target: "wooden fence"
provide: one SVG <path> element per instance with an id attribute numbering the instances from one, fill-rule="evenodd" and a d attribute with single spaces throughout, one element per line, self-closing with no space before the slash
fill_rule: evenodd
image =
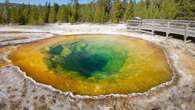
<path id="1" fill-rule="evenodd" d="M 130 31 L 138 31 L 143 32 L 150 33 L 154 35 L 156 31 L 157 32 L 162 32 L 166 33 L 166 37 L 168 38 L 170 34 L 174 34 L 183 35 L 184 41 L 187 42 L 187 38 L 190 37 L 194 37 L 195 39 L 195 21 L 181 20 L 162 20 L 150 19 L 148 20 L 129 20 L 127 26 L 127 30 Z"/>

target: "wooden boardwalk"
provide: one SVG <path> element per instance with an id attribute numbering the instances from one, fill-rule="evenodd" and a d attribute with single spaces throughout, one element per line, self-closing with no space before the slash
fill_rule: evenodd
<path id="1" fill-rule="evenodd" d="M 195 38 L 195 21 L 179 20 L 157 20 L 153 19 L 155 20 L 129 20 L 127 26 L 127 30 L 130 31 L 137 31 L 144 32 L 148 33 L 155 34 L 155 32 L 162 32 L 166 33 L 166 37 L 168 38 L 170 34 L 174 34 L 183 35 L 184 41 L 187 42 L 187 38 L 191 37 Z"/>

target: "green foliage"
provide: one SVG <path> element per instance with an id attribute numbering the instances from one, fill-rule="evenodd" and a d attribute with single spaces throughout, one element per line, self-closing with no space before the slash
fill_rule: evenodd
<path id="1" fill-rule="evenodd" d="M 18 23 L 19 21 L 19 9 L 17 8 L 12 8 L 10 18 L 10 22 L 13 23 Z"/>
<path id="2" fill-rule="evenodd" d="M 178 6 L 177 13 L 176 17 L 178 18 L 176 19 L 188 19 L 195 20 L 195 1 L 193 0 L 178 0 L 177 4 Z"/>
<path id="3" fill-rule="evenodd" d="M 65 22 L 69 22 L 68 21 L 70 15 L 70 11 L 67 6 L 63 5 L 65 6 L 61 6 L 58 11 L 57 16 L 57 21 L 61 23 Z"/>
<path id="4" fill-rule="evenodd" d="M 161 18 L 166 19 L 174 19 L 176 17 L 177 7 L 175 0 L 163 0 L 162 3 L 161 9 L 161 13 L 159 14 L 161 14 Z"/>
<path id="5" fill-rule="evenodd" d="M 144 1 L 142 0 L 138 3 L 137 3 L 135 7 L 134 6 L 134 10 L 133 14 L 135 17 L 140 16 L 138 17 L 146 18 L 147 14 L 147 7 Z"/>
<path id="6" fill-rule="evenodd" d="M 147 7 L 149 8 L 147 8 L 146 17 L 148 19 L 159 19 L 160 17 L 160 10 L 157 4 L 157 2 L 150 2 Z"/>
<path id="7" fill-rule="evenodd" d="M 71 19 L 69 19 L 71 23 L 74 23 L 78 21 L 79 17 L 78 10 L 79 12 L 79 4 L 78 0 L 72 0 L 71 7 L 70 6 L 71 11 L 70 16 L 69 18 Z"/>
<path id="8" fill-rule="evenodd" d="M 114 23 L 119 23 L 119 22 L 121 19 L 123 14 L 123 10 L 122 3 L 121 4 L 120 0 L 114 0 L 114 2 L 112 6 L 111 13 L 111 21 Z"/>
<path id="9" fill-rule="evenodd" d="M 95 8 L 95 14 L 94 21 L 98 23 L 103 23 L 108 21 L 109 17 L 109 13 L 110 9 L 109 10 L 110 6 L 110 0 L 97 0 L 97 2 Z"/>
<path id="10" fill-rule="evenodd" d="M 82 22 L 93 22 L 95 14 L 95 5 L 92 1 L 90 4 L 81 6 L 80 7 L 79 18 L 80 16 L 79 21 Z"/>
<path id="11" fill-rule="evenodd" d="M 72 23 L 81 22 L 88 22 L 103 23 L 111 21 L 111 22 L 116 23 L 122 22 L 137 16 L 146 19 L 188 19 L 195 20 L 195 0 L 140 0 L 139 2 L 135 2 L 135 0 L 98 0 L 91 2 L 87 4 L 79 4 L 79 0 L 73 0 L 68 4 L 59 6 L 58 4 L 49 5 L 47 2 L 44 6 L 40 5 L 26 5 L 22 4 L 18 5 L 10 5 L 9 0 L 5 0 L 5 4 L 0 7 L 0 24 L 8 24 L 8 23 L 25 25 L 26 24 L 37 25 L 47 23 L 52 23 L 61 22 L 59 23 L 68 22 Z"/>
<path id="12" fill-rule="evenodd" d="M 2 14 L 3 16 L 2 11 L 3 13 L 2 9 L 3 10 L 1 6 L 0 8 L 0 24 L 4 23 L 3 22 L 3 17 Z"/>
<path id="13" fill-rule="evenodd" d="M 5 0 L 5 4 L 2 11 L 2 18 L 4 23 L 9 23 L 10 21 L 10 11 L 9 4 L 9 0 Z"/>
<path id="14" fill-rule="evenodd" d="M 49 23 L 55 23 L 57 21 L 56 18 L 57 13 L 58 9 L 58 5 L 57 4 L 53 4 L 55 5 L 50 8 L 49 18 L 48 19 Z"/>
<path id="15" fill-rule="evenodd" d="M 133 16 L 134 12 L 133 14 L 134 10 L 134 4 L 132 0 L 130 0 L 130 1 L 127 6 L 126 10 L 124 14 L 124 21 L 126 21 L 133 18 L 134 14 Z"/>
<path id="16" fill-rule="evenodd" d="M 48 23 L 49 22 L 49 18 L 50 8 L 50 4 L 46 3 L 44 7 L 42 7 L 41 15 L 44 22 L 44 23 Z"/>
<path id="17" fill-rule="evenodd" d="M 38 11 L 37 7 L 31 7 L 30 10 L 30 14 L 28 20 L 28 24 L 35 25 L 39 24 L 38 23 L 39 17 L 39 12 L 38 14 L 39 9 Z"/>

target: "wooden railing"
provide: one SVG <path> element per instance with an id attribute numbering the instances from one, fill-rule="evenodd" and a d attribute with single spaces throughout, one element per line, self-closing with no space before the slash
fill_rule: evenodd
<path id="1" fill-rule="evenodd" d="M 159 20 L 153 19 L 150 19 L 146 20 L 129 20 L 127 26 L 128 31 L 138 31 L 145 32 L 153 34 L 155 34 L 156 30 L 158 32 L 164 32 L 166 33 L 166 37 L 168 38 L 170 34 L 174 34 L 183 35 L 184 37 L 184 41 L 187 42 L 187 38 L 190 37 L 194 37 L 195 39 L 195 21 L 181 20 Z"/>

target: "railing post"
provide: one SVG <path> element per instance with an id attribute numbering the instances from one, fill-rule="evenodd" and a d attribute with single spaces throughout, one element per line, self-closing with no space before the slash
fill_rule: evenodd
<path id="1" fill-rule="evenodd" d="M 170 22 L 168 22 L 167 27 L 166 35 L 166 39 L 170 38 L 169 37 L 169 33 L 170 35 L 169 31 L 170 27 Z"/>
<path id="2" fill-rule="evenodd" d="M 154 35 L 154 21 L 152 21 L 152 35 Z"/>
<path id="3" fill-rule="evenodd" d="M 188 36 L 189 23 L 185 24 L 185 31 L 184 40 L 185 45 L 186 44 Z"/>
<path id="4" fill-rule="evenodd" d="M 139 31 L 141 31 L 141 22 L 142 24 L 141 20 L 138 20 L 138 22 L 139 26 L 138 24 Z"/>

